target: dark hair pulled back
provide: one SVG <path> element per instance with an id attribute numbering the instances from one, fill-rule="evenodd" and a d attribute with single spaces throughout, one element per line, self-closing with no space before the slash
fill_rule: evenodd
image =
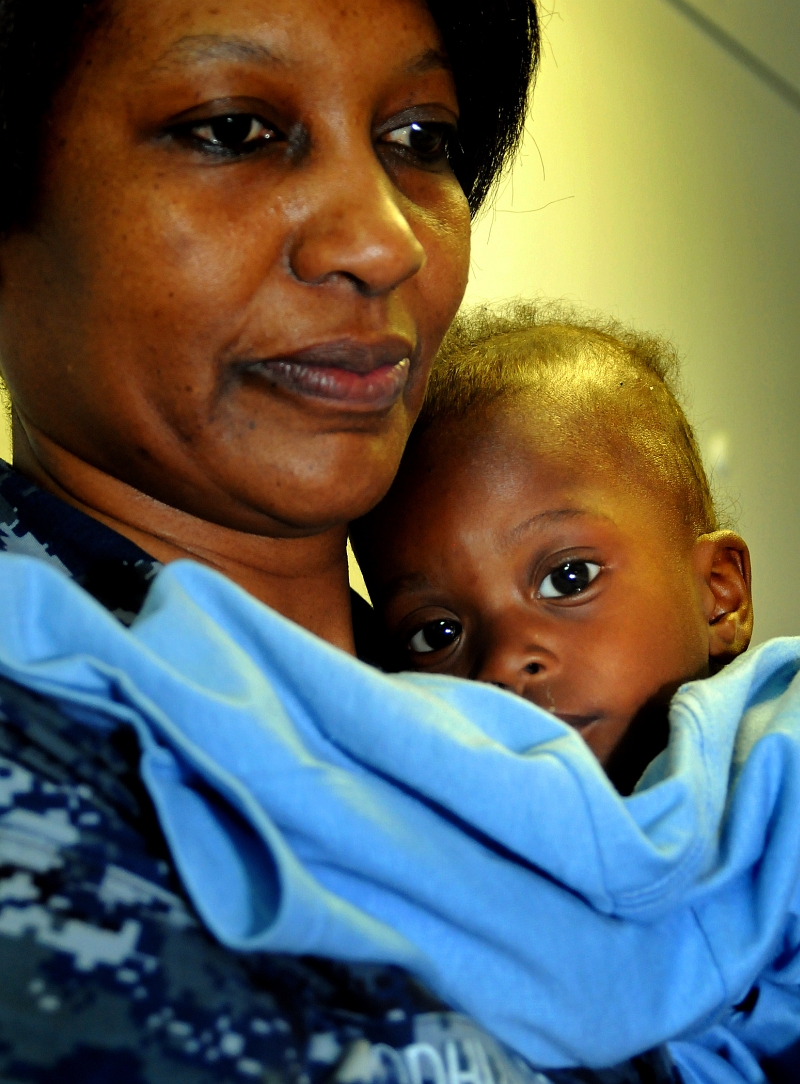
<path id="1" fill-rule="evenodd" d="M 428 0 L 428 6 L 441 33 L 453 70 L 461 109 L 460 142 L 452 151 L 452 166 L 467 196 L 473 213 L 482 205 L 505 164 L 513 156 L 522 135 L 529 89 L 539 61 L 539 29 L 535 0 Z M 27 223 L 33 213 L 42 134 L 53 96 L 65 78 L 86 36 L 92 32 L 107 10 L 107 0 L 0 0 L 0 233 Z"/>

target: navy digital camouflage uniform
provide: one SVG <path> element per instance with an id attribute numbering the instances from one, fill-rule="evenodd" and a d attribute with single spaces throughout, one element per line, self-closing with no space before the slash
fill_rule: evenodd
<path id="1" fill-rule="evenodd" d="M 583 1070 L 537 1073 L 461 1015 L 448 1011 L 401 969 L 270 955 L 237 955 L 219 946 L 199 922 L 180 884 L 149 799 L 137 773 L 138 749 L 133 732 L 123 727 L 105 735 L 68 719 L 53 703 L 0 678 L 0 1080 L 5 1084 L 208 1084 L 255 1081 L 271 1084 L 452 1084 L 665 1084 L 679 1080 L 663 1049 L 600 1073 Z M 0 549 L 41 558 L 59 566 L 125 623 L 132 622 L 159 565 L 129 541 L 35 486 L 0 462 Z M 375 645 L 367 604 L 353 600 L 360 647 Z"/>

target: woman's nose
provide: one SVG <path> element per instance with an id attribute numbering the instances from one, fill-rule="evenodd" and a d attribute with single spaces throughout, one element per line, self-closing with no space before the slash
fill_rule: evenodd
<path id="1" fill-rule="evenodd" d="M 289 256 L 292 273 L 302 282 L 315 285 L 338 279 L 350 281 L 363 296 L 379 296 L 388 292 L 421 270 L 425 263 L 425 250 L 413 231 L 403 207 L 404 200 L 370 148 L 370 154 L 360 156 L 360 160 L 336 163 L 316 179 L 317 198 L 308 210 L 294 235 Z"/>

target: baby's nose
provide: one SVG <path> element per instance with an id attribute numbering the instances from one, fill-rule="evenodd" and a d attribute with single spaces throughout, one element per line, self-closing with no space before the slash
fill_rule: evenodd
<path id="1" fill-rule="evenodd" d="M 544 685 L 555 676 L 558 665 L 551 653 L 535 645 L 515 645 L 506 643 L 496 645 L 485 654 L 474 676 L 477 680 L 488 683 L 538 703 L 537 691 L 541 692 Z"/>

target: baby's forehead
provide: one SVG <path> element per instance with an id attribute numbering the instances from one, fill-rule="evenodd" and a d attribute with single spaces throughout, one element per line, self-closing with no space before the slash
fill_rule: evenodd
<path id="1" fill-rule="evenodd" d="M 473 514 L 483 500 L 487 516 L 501 502 L 513 500 L 516 492 L 544 490 L 554 502 L 561 496 L 574 501 L 579 493 L 590 504 L 602 505 L 602 493 L 623 490 L 649 506 L 655 517 L 680 520 L 681 479 L 676 477 L 673 441 L 647 401 L 636 403 L 645 393 L 640 383 L 621 397 L 615 396 L 607 381 L 596 396 L 587 394 L 585 384 L 574 398 L 565 394 L 571 386 L 560 381 L 551 386 L 540 384 L 510 391 L 455 418 L 443 418 L 428 426 L 404 464 L 397 492 L 399 510 L 418 499 L 429 503 L 432 496 L 448 504 L 463 502 L 463 515 Z M 623 381 L 633 379 L 623 371 Z"/>
<path id="2" fill-rule="evenodd" d="M 513 502 L 514 493 L 551 496 L 554 503 L 568 504 L 578 494 L 594 505 L 613 505 L 623 490 L 679 547 L 718 527 L 716 513 L 696 440 L 673 389 L 677 371 L 677 356 L 668 344 L 636 334 L 615 337 L 602 330 L 555 324 L 516 328 L 485 338 L 467 322 L 445 348 L 434 366 L 426 400 L 395 481 L 385 501 L 367 517 L 367 532 L 378 546 L 393 544 L 432 522 L 463 526 L 506 515 L 497 501 Z"/>

